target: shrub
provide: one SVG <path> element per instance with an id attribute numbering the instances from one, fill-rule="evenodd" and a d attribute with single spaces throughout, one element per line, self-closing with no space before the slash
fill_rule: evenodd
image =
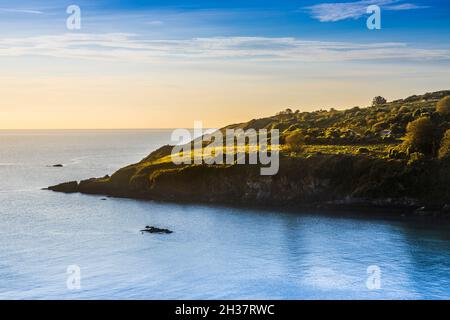
<path id="1" fill-rule="evenodd" d="M 443 115 L 447 115 L 450 114 L 450 96 L 446 96 L 439 101 L 436 106 L 436 110 L 439 114 Z"/>
<path id="2" fill-rule="evenodd" d="M 409 149 L 411 153 L 414 152 L 420 152 L 424 154 L 429 155 L 433 154 L 435 149 L 436 139 L 435 127 L 433 123 L 430 119 L 426 117 L 422 117 L 407 124 L 407 130 L 404 143 L 405 147 Z"/>
<path id="3" fill-rule="evenodd" d="M 369 153 L 369 149 L 362 147 L 360 148 L 359 148 L 357 152 L 360 154 L 367 154 Z"/>
<path id="4" fill-rule="evenodd" d="M 373 98 L 372 105 L 375 106 L 382 105 L 387 103 L 387 100 L 384 98 L 380 96 L 375 96 L 377 97 Z"/>
<path id="5" fill-rule="evenodd" d="M 404 134 L 405 132 L 404 128 L 400 125 L 396 123 L 393 124 L 392 123 L 389 129 L 391 130 L 392 134 Z"/>
<path id="6" fill-rule="evenodd" d="M 288 150 L 294 152 L 301 152 L 305 143 L 305 137 L 300 130 L 296 130 L 287 135 L 285 139 L 285 144 Z"/>
<path id="7" fill-rule="evenodd" d="M 380 122 L 379 122 L 373 125 L 373 127 L 372 127 L 375 132 L 377 132 L 387 128 L 388 126 L 388 124 L 382 121 Z"/>
<path id="8" fill-rule="evenodd" d="M 413 112 L 412 116 L 415 118 L 419 118 L 422 114 L 422 110 L 421 109 L 417 109 Z"/>
<path id="9" fill-rule="evenodd" d="M 425 159 L 425 155 L 423 153 L 417 152 L 415 152 L 411 154 L 409 158 L 408 165 L 415 164 L 413 163 L 419 162 Z"/>
<path id="10" fill-rule="evenodd" d="M 398 154 L 399 151 L 395 148 L 390 148 L 389 151 L 388 155 L 390 159 L 391 158 L 393 159 L 397 158 Z"/>
<path id="11" fill-rule="evenodd" d="M 406 153 L 397 149 L 398 148 L 391 148 L 389 151 L 389 153 L 388 158 L 395 159 L 406 159 L 407 157 Z"/>
<path id="12" fill-rule="evenodd" d="M 291 115 L 293 112 L 291 108 L 286 108 L 286 109 L 277 113 L 277 115 Z"/>
<path id="13" fill-rule="evenodd" d="M 450 129 L 445 132 L 444 136 L 441 141 L 439 152 L 439 158 L 442 159 L 446 158 L 450 158 Z"/>
<path id="14" fill-rule="evenodd" d="M 399 110 L 398 112 L 401 113 L 405 113 L 409 112 L 409 108 L 406 106 L 402 106 Z"/>

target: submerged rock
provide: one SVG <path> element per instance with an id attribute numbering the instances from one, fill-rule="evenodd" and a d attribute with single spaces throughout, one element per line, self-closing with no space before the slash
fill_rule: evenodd
<path id="1" fill-rule="evenodd" d="M 173 231 L 166 229 L 159 228 L 152 226 L 146 226 L 145 229 L 141 230 L 141 232 L 155 233 L 162 234 L 169 234 L 173 233 Z"/>

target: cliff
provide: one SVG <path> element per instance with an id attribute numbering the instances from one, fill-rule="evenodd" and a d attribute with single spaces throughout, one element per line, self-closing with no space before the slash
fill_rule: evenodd
<path id="1" fill-rule="evenodd" d="M 170 160 L 171 146 L 165 146 L 155 151 L 138 163 L 122 168 L 110 176 L 60 184 L 47 189 L 60 192 L 74 192 L 166 201 L 221 203 L 237 205 L 258 205 L 282 207 L 362 207 L 397 208 L 412 211 L 424 206 L 434 212 L 448 212 L 450 199 L 450 161 L 448 157 L 439 158 L 434 154 L 423 154 L 411 146 L 405 146 L 408 123 L 425 117 L 434 119 L 437 128 L 442 131 L 448 130 L 448 115 L 440 115 L 435 112 L 436 103 L 450 91 L 443 91 L 409 98 L 367 108 L 354 108 L 342 111 L 331 110 L 303 113 L 287 110 L 273 117 L 254 120 L 247 123 L 228 126 L 222 129 L 231 128 L 280 128 L 282 142 L 278 175 L 260 176 L 259 165 L 193 165 L 175 165 Z M 289 144 L 293 132 L 301 134 L 302 140 L 301 148 L 293 148 Z"/>

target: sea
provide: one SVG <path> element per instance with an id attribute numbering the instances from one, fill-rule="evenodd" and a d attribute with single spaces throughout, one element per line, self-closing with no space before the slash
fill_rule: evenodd
<path id="1" fill-rule="evenodd" d="M 41 188 L 63 182 L 105 176 L 128 164 L 138 162 L 156 148 L 169 143 L 172 130 L 0 130 L 0 299 L 321 299 L 450 299 L 450 222 L 371 215 L 366 212 L 326 212 L 292 211 L 258 208 L 241 208 L 212 205 L 179 204 L 115 198 L 93 195 L 55 193 Z M 173 234 L 147 234 L 140 231 L 147 225 L 171 229 Z M 64 167 L 52 167 L 60 163 Z"/>

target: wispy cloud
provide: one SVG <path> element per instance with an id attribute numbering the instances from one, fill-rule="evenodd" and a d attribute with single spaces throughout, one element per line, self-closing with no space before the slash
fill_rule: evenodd
<path id="1" fill-rule="evenodd" d="M 44 12 L 37 10 L 25 9 L 7 8 L 0 8 L 0 12 L 12 13 L 16 13 L 33 14 L 43 14 Z"/>
<path id="2" fill-rule="evenodd" d="M 74 59 L 86 59 L 132 61 L 144 63 L 167 61 L 196 61 L 233 59 L 244 61 L 292 61 L 305 62 L 342 61 L 361 61 L 395 59 L 403 61 L 408 60 L 450 60 L 450 50 L 444 49 L 425 49 L 410 47 L 404 43 L 384 43 L 364 44 L 341 42 L 307 41 L 296 38 L 240 37 L 225 37 L 195 38 L 183 40 L 151 40 L 141 39 L 138 35 L 119 33 L 95 34 L 69 34 L 15 38 L 9 38 L 0 39 L 0 56 L 41 56 Z"/>
<path id="3" fill-rule="evenodd" d="M 164 22 L 160 20 L 149 20 L 151 21 L 146 21 L 145 24 L 152 26 L 160 26 L 164 24 Z"/>
<path id="4" fill-rule="evenodd" d="M 385 6 L 385 9 L 393 11 L 409 10 L 418 9 L 424 9 L 431 8 L 428 6 L 418 5 L 409 3 L 406 3 L 402 4 L 398 4 Z"/>
<path id="5" fill-rule="evenodd" d="M 423 6 L 410 3 L 403 3 L 403 0 L 361 0 L 361 1 L 341 3 L 323 3 L 303 8 L 309 11 L 312 17 L 322 22 L 334 22 L 349 19 L 357 19 L 366 14 L 367 7 L 371 5 L 379 5 L 382 9 L 392 11 L 420 9 L 428 8 L 428 6 Z"/>

